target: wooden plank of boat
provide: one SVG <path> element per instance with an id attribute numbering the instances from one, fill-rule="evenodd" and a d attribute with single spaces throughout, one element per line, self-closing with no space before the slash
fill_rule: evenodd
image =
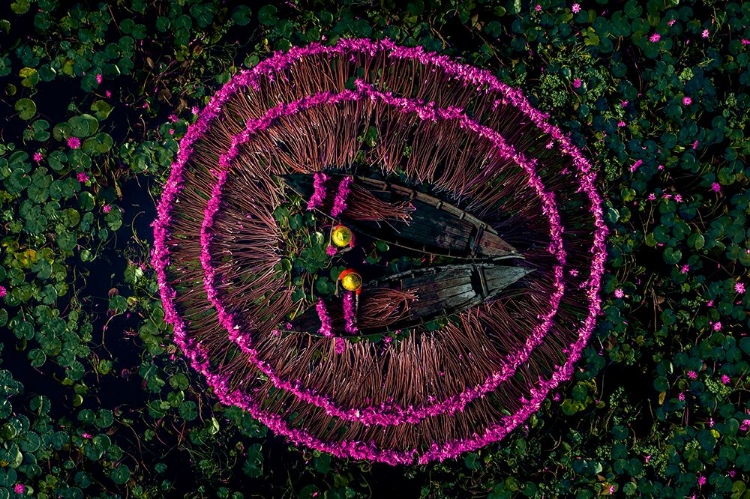
<path id="1" fill-rule="evenodd" d="M 399 185 L 365 177 L 354 176 L 355 183 L 366 188 L 374 195 L 387 202 L 410 201 L 416 208 L 411 214 L 411 220 L 406 222 L 394 221 L 382 223 L 359 221 L 347 219 L 345 211 L 341 218 L 354 230 L 398 246 L 421 252 L 450 257 L 467 259 L 488 258 L 492 259 L 523 258 L 514 247 L 502 239 L 493 228 L 464 210 L 433 196 Z M 312 175 L 294 174 L 281 177 L 284 183 L 304 198 L 308 199 L 314 193 Z M 339 175 L 329 174 L 333 177 L 344 177 Z"/>
<path id="2" fill-rule="evenodd" d="M 367 299 L 378 289 L 389 288 L 415 292 L 417 299 L 410 302 L 408 310 L 404 317 L 389 325 L 361 328 L 359 336 L 366 337 L 384 332 L 413 327 L 437 318 L 461 312 L 468 308 L 496 298 L 502 291 L 532 271 L 524 268 L 485 263 L 450 265 L 417 269 L 379 279 L 366 284 L 360 297 L 360 306 L 366 306 Z M 315 306 L 311 306 L 299 317 L 292 322 L 293 331 L 319 335 L 320 322 Z M 327 308 L 332 318 L 337 336 L 351 336 L 343 331 L 343 307 L 339 298 L 327 301 Z"/>

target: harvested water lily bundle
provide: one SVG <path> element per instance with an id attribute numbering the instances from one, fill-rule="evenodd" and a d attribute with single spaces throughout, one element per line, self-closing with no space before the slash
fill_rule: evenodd
<path id="1" fill-rule="evenodd" d="M 537 410 L 550 391 L 570 377 L 600 313 L 599 290 L 605 256 L 606 231 L 590 165 L 575 146 L 516 90 L 501 83 L 489 73 L 416 48 L 399 47 L 388 41 L 342 40 L 333 46 L 313 45 L 279 54 L 236 76 L 214 96 L 185 136 L 158 208 L 153 263 L 157 269 L 167 320 L 174 326 L 175 340 L 223 403 L 241 407 L 290 441 L 336 455 L 395 464 L 443 460 L 500 440 Z"/>

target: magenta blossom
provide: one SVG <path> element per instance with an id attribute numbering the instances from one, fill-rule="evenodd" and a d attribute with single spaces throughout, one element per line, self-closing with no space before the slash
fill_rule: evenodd
<path id="1" fill-rule="evenodd" d="M 98 84 L 101 84 L 103 80 L 103 76 L 101 74 L 97 74 L 96 76 L 96 80 Z"/>
<path id="2" fill-rule="evenodd" d="M 720 321 L 716 321 L 718 322 L 714 323 L 713 328 L 714 331 L 719 331 L 722 329 L 722 325 Z"/>
<path id="3" fill-rule="evenodd" d="M 90 180 L 90 177 L 84 172 L 79 172 L 77 175 L 77 179 L 80 183 L 84 183 Z"/>
<path id="4" fill-rule="evenodd" d="M 319 331 L 323 336 L 330 337 L 334 336 L 331 318 L 328 313 L 324 302 L 322 298 L 318 298 L 316 308 L 321 324 Z"/>
<path id="5" fill-rule="evenodd" d="M 338 217 L 347 207 L 346 200 L 349 194 L 350 190 L 350 186 L 353 181 L 353 177 L 345 177 L 339 184 L 336 196 L 333 207 L 331 211 L 331 216 Z"/>
<path id="6" fill-rule="evenodd" d="M 112 208 L 111 205 L 105 205 L 103 208 L 103 212 L 106 214 L 110 213 Z"/>
<path id="7" fill-rule="evenodd" d="M 736 282 L 734 287 L 735 291 L 740 294 L 744 294 L 746 290 L 745 287 L 744 283 L 740 282 Z"/>
<path id="8" fill-rule="evenodd" d="M 582 86 L 582 82 L 579 78 L 575 78 L 573 82 L 573 87 L 576 88 L 576 89 L 581 87 Z"/>
<path id="9" fill-rule="evenodd" d="M 711 186 L 711 189 L 712 191 L 717 193 L 721 191 L 721 187 L 719 183 L 714 182 Z"/>
<path id="10" fill-rule="evenodd" d="M 5 287 L 4 286 L 0 286 L 0 298 L 3 298 L 7 293 L 7 291 Z"/>
<path id="11" fill-rule="evenodd" d="M 692 104 L 692 100 L 689 96 L 685 96 L 682 100 L 683 105 L 688 106 Z"/>
<path id="12" fill-rule="evenodd" d="M 14 487 L 14 492 L 17 494 L 24 494 L 26 490 L 26 489 L 25 485 L 21 483 L 17 483 Z"/>
<path id="13" fill-rule="evenodd" d="M 542 6 L 539 4 L 538 3 L 535 7 L 535 9 L 538 13 L 539 12 L 542 10 Z"/>
<path id="14" fill-rule="evenodd" d="M 75 137 L 68 137 L 67 142 L 68 146 L 72 149 L 77 149 L 80 147 L 81 143 L 79 138 Z"/>
<path id="15" fill-rule="evenodd" d="M 690 266 L 686 264 L 682 266 L 680 271 L 681 271 L 682 274 L 686 274 L 690 269 Z"/>
<path id="16" fill-rule="evenodd" d="M 697 379 L 698 376 L 696 372 L 692 370 L 687 373 L 688 378 L 692 379 L 693 380 Z"/>
<path id="17" fill-rule="evenodd" d="M 40 152 L 35 152 L 33 156 L 34 161 L 38 163 L 42 161 L 43 157 L 42 153 Z"/>
<path id="18" fill-rule="evenodd" d="M 704 38 L 708 38 L 710 33 L 708 29 L 704 29 L 702 33 L 702 37 Z"/>
<path id="19" fill-rule="evenodd" d="M 579 3 L 574 3 L 571 8 L 572 13 L 576 13 L 580 12 L 581 8 Z"/>
<path id="20" fill-rule="evenodd" d="M 344 295 L 343 303 L 344 307 L 345 328 L 348 333 L 353 334 L 358 334 L 358 329 L 356 325 L 356 316 L 355 297 L 353 292 L 349 292 Z"/>
<path id="21" fill-rule="evenodd" d="M 724 385 L 728 385 L 730 383 L 731 379 L 728 375 L 725 374 L 721 376 L 721 381 Z"/>
<path id="22" fill-rule="evenodd" d="M 651 35 L 649 39 L 652 43 L 655 43 L 659 41 L 661 37 L 659 33 L 655 33 Z"/>
<path id="23" fill-rule="evenodd" d="M 321 207 L 325 199 L 326 195 L 325 183 L 330 178 L 325 173 L 319 172 L 314 173 L 314 192 L 309 201 L 308 202 L 307 210 L 309 211 Z"/>
<path id="24" fill-rule="evenodd" d="M 614 291 L 614 296 L 619 299 L 620 299 L 624 297 L 624 293 L 623 290 L 619 288 Z"/>

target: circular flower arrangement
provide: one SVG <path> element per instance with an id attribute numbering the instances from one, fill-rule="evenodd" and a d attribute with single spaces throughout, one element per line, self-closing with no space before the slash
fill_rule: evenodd
<path id="1" fill-rule="evenodd" d="M 395 464 L 443 460 L 500 440 L 537 410 L 550 391 L 570 377 L 600 312 L 599 290 L 605 256 L 606 231 L 590 165 L 571 141 L 521 94 L 486 72 L 416 48 L 400 47 L 388 41 L 343 40 L 332 46 L 312 45 L 276 55 L 231 79 L 211 100 L 185 135 L 158 208 L 153 263 L 157 270 L 167 321 L 174 326 L 176 342 L 223 403 L 238 406 L 295 443 L 341 456 Z"/>

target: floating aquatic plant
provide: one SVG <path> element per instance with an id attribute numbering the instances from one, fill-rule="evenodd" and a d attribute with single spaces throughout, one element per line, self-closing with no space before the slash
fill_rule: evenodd
<path id="1" fill-rule="evenodd" d="M 571 141 L 517 90 L 504 85 L 489 73 L 416 48 L 403 48 L 388 41 L 342 40 L 334 46 L 312 45 L 278 54 L 231 79 L 211 100 L 185 135 L 158 208 L 153 259 L 158 274 L 167 320 L 174 325 L 175 339 L 196 370 L 204 374 L 221 402 L 242 408 L 293 442 L 337 455 L 395 464 L 443 460 L 500 440 L 537 410 L 550 391 L 570 377 L 600 313 L 599 290 L 605 256 L 605 227 L 590 165 Z M 305 206 L 313 212 L 331 204 L 330 217 L 345 217 L 358 201 L 354 174 L 396 180 L 428 192 L 484 222 L 517 250 L 524 277 L 512 290 L 452 314 L 434 328 L 424 323 L 399 333 L 399 342 L 388 343 L 365 337 L 344 340 L 340 337 L 355 330 L 350 294 L 343 297 L 341 335 L 336 332 L 336 318 L 322 300 L 311 303 L 320 319 L 320 335 L 292 333 L 282 327 L 301 305 L 294 297 L 299 286 L 283 263 L 287 242 L 273 211 L 287 200 L 283 177 L 295 174 L 314 176 L 314 193 Z M 379 303 L 403 313 L 416 297 L 403 295 L 397 302 L 382 296 Z M 409 210 L 402 205 L 391 208 L 408 224 Z M 333 174 L 345 175 L 334 191 Z"/>

